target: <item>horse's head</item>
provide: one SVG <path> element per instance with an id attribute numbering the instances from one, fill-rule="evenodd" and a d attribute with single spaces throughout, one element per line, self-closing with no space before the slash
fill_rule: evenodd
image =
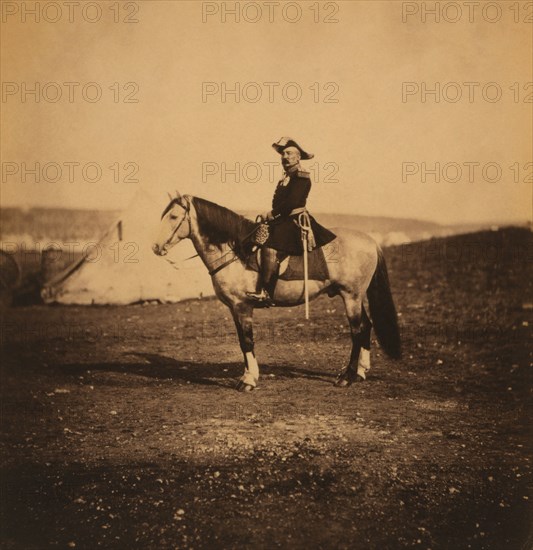
<path id="1" fill-rule="evenodd" d="M 162 214 L 158 235 L 152 247 L 153 252 L 158 255 L 162 256 L 166 255 L 171 248 L 183 239 L 189 237 L 191 232 L 190 211 L 190 203 L 188 198 L 179 196 L 172 198 Z"/>

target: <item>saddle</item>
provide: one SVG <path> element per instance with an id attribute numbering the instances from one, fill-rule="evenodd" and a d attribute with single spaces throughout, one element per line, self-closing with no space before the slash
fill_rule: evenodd
<path id="1" fill-rule="evenodd" d="M 329 272 L 323 248 L 319 247 L 308 253 L 308 276 L 309 280 L 325 281 L 329 279 Z M 304 265 L 303 254 L 296 256 L 288 256 L 280 262 L 280 266 L 278 279 L 287 281 L 304 280 Z M 260 248 L 257 251 L 249 256 L 245 268 L 259 273 L 260 270 Z"/>

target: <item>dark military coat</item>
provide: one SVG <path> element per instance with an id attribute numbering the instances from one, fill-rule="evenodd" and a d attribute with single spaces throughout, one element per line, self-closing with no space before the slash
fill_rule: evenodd
<path id="1" fill-rule="evenodd" d="M 303 249 L 301 237 L 301 230 L 297 224 L 298 214 L 290 215 L 294 209 L 305 207 L 311 187 L 310 173 L 302 171 L 295 171 L 279 182 L 274 194 L 272 205 L 272 214 L 274 219 L 269 222 L 269 238 L 264 245 L 291 255 L 303 255 Z M 335 239 L 336 235 L 316 222 L 314 218 L 310 216 L 311 224 L 317 247 L 323 246 Z"/>

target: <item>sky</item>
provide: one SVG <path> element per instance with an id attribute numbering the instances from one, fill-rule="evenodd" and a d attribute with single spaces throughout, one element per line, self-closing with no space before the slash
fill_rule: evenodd
<path id="1" fill-rule="evenodd" d="M 236 210 L 267 211 L 281 170 L 278 155 L 270 145 L 283 136 L 292 137 L 316 156 L 301 165 L 312 174 L 313 186 L 308 204 L 310 211 L 423 219 L 444 223 L 532 220 L 533 128 L 533 26 L 527 23 L 526 1 L 513 12 L 505 2 L 496 2 L 502 10 L 469 13 L 463 1 L 461 11 L 441 13 L 439 23 L 422 8 L 435 2 L 364 1 L 312 2 L 201 2 L 148 0 L 133 2 L 95 2 L 92 8 L 70 12 L 64 4 L 40 2 L 39 22 L 14 2 L 2 3 L 1 51 L 2 90 L 1 115 L 2 206 L 123 209 L 142 188 L 163 204 L 169 190 L 198 195 Z M 229 11 L 238 4 L 240 21 Z M 38 86 L 38 99 L 28 91 Z"/>

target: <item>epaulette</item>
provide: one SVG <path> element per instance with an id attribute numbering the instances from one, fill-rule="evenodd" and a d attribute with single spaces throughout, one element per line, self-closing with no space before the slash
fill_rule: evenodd
<path id="1" fill-rule="evenodd" d="M 310 173 L 305 171 L 298 171 L 297 174 L 298 177 L 310 179 Z"/>

